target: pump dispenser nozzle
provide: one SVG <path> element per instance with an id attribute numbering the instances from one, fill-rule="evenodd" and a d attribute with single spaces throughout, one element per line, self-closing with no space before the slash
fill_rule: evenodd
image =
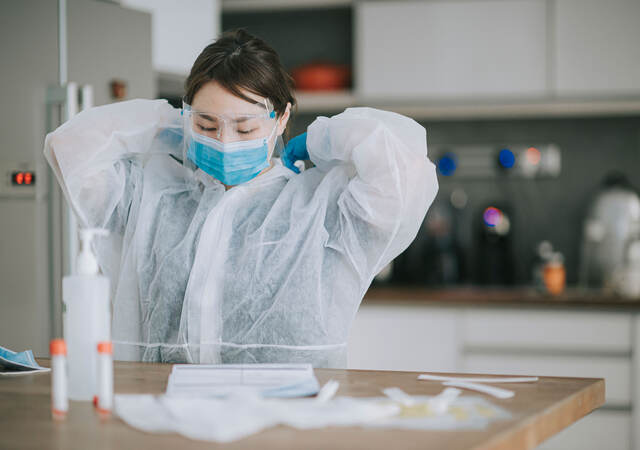
<path id="1" fill-rule="evenodd" d="M 77 273 L 80 275 L 97 275 L 99 271 L 99 267 L 95 256 L 91 247 L 91 243 L 94 236 L 108 236 L 109 234 L 108 230 L 96 228 L 87 228 L 78 230 L 81 243 L 81 250 L 77 258 Z"/>

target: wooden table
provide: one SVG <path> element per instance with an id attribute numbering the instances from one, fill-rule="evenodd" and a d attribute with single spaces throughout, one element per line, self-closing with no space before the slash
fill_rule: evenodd
<path id="1" fill-rule="evenodd" d="M 487 429 L 480 431 L 429 431 L 381 430 L 335 427 L 305 431 L 279 426 L 230 444 L 193 441 L 175 434 L 147 434 L 131 428 L 117 418 L 101 421 L 89 403 L 71 402 L 68 417 L 64 422 L 53 422 L 50 413 L 50 373 L 42 373 L 19 377 L 0 377 L 0 449 L 164 449 L 179 450 L 214 448 L 222 447 L 232 449 L 338 449 L 387 449 L 412 448 L 435 449 L 533 449 L 542 442 L 602 405 L 605 397 L 604 379 L 542 377 L 537 383 L 500 385 L 517 392 L 514 398 L 503 400 L 490 398 L 491 402 L 512 412 L 512 420 L 493 422 Z M 332 378 L 341 382 L 338 395 L 359 396 L 381 396 L 381 388 L 396 386 L 411 394 L 434 395 L 444 389 L 439 382 L 418 381 L 416 372 L 316 369 L 316 375 L 321 384 Z M 172 365 L 142 363 L 115 362 L 115 393 L 163 393 Z M 48 361 L 41 360 L 42 365 L 48 365 Z"/>

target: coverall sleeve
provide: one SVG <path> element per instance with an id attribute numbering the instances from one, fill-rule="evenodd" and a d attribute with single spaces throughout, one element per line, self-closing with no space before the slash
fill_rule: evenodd
<path id="1" fill-rule="evenodd" d="M 395 113 L 368 108 L 350 108 L 332 118 L 320 117 L 308 127 L 307 145 L 310 159 L 320 171 L 344 170 L 348 178 L 346 186 L 337 197 L 338 216 L 328 231 L 335 243 L 358 273 L 363 295 L 377 273 L 409 246 L 417 234 L 426 214 L 438 191 L 438 183 L 434 164 L 427 157 L 426 129 L 412 119 Z"/>
<path id="2" fill-rule="evenodd" d="M 167 130 L 179 129 L 179 112 L 163 100 L 143 100 L 139 99 L 97 107 L 82 112 L 46 136 L 44 154 L 58 180 L 67 200 L 75 212 L 81 226 L 100 227 L 112 229 L 122 227 L 125 220 L 134 185 L 140 174 L 136 172 L 133 162 L 152 152 L 165 151 L 174 144 L 170 139 L 158 140 L 159 134 L 166 134 Z"/>

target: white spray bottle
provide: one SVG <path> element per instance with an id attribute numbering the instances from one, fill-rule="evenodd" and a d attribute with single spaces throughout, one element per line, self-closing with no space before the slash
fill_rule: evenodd
<path id="1" fill-rule="evenodd" d="M 109 281 L 107 277 L 99 274 L 99 266 L 90 244 L 95 235 L 108 236 L 108 231 L 103 229 L 80 229 L 79 233 L 81 244 L 81 249 L 77 259 L 76 274 L 64 277 L 63 282 L 63 316 L 64 336 L 67 346 L 68 375 L 69 379 L 68 389 L 69 399 L 91 401 L 97 393 L 96 377 L 97 373 L 97 357 L 96 350 L 98 341 L 110 341 L 110 316 Z"/>

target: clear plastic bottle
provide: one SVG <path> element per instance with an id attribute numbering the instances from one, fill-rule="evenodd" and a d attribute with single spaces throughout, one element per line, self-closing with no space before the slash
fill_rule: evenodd
<path id="1" fill-rule="evenodd" d="M 80 229 L 81 250 L 77 259 L 77 274 L 68 276 L 63 279 L 63 294 L 64 312 L 63 316 L 64 336 L 67 345 L 69 381 L 69 398 L 73 400 L 80 400 L 89 401 L 93 400 L 97 392 L 96 380 L 97 370 L 97 358 L 96 349 L 99 341 L 110 341 L 110 316 L 109 281 L 107 277 L 100 275 L 97 261 L 91 247 L 92 238 L 96 235 L 108 235 L 107 230 L 93 229 Z"/>

